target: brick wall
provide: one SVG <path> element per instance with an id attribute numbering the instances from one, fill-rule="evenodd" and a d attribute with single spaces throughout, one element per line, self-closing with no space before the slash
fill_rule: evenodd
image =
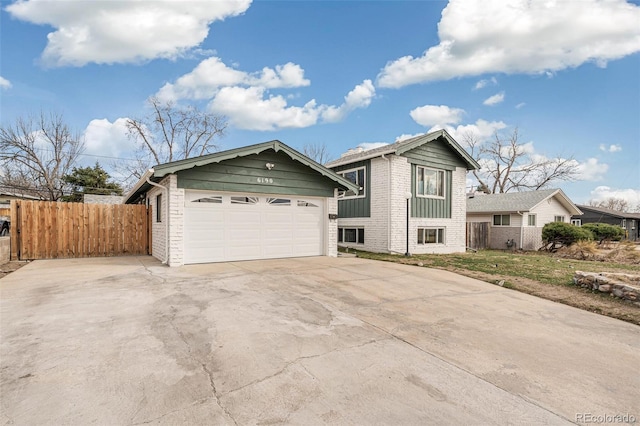
<path id="1" fill-rule="evenodd" d="M 326 202 L 325 225 L 326 230 L 325 237 L 325 255 L 332 257 L 337 257 L 337 236 L 338 220 L 328 220 L 329 214 L 337 214 L 338 210 L 338 203 L 337 199 L 338 191 L 336 188 L 333 198 L 326 198 Z"/>
<path id="2" fill-rule="evenodd" d="M 152 187 L 148 193 L 149 203 L 152 209 L 152 246 L 153 256 L 166 263 L 170 266 L 179 266 L 183 264 L 184 242 L 183 243 L 184 227 L 184 189 L 177 188 L 177 175 L 168 175 L 158 184 L 168 188 L 168 192 L 158 187 Z M 162 194 L 162 206 L 156 206 L 157 195 Z M 156 221 L 156 212 L 159 207 L 161 210 L 161 222 Z M 168 241 L 169 245 L 167 248 L 167 231 L 169 236 Z M 169 209 L 167 213 L 167 203 L 169 203 Z"/>

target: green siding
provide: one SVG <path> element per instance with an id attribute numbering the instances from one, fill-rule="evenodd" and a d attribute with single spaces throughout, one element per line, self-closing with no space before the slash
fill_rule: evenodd
<path id="1" fill-rule="evenodd" d="M 452 172 L 448 170 L 445 173 L 445 199 L 436 199 L 416 196 L 416 165 L 412 165 L 412 185 L 411 183 L 413 197 L 411 203 L 411 216 L 419 218 L 451 218 L 452 179 Z"/>
<path id="2" fill-rule="evenodd" d="M 455 170 L 456 167 L 462 167 L 467 168 L 467 165 L 456 151 L 449 146 L 441 137 L 435 140 L 415 148 L 402 154 L 403 156 L 407 157 L 409 162 L 413 164 L 418 164 L 442 170 Z"/>
<path id="3" fill-rule="evenodd" d="M 286 153 L 267 150 L 260 153 L 231 159 L 220 162 L 178 171 L 178 188 L 238 192 L 261 193 L 326 197 L 332 197 L 337 184 L 331 179 L 323 176 L 309 167 L 291 158 Z M 268 170 L 265 166 L 269 162 L 276 165 L 272 170 Z"/>
<path id="4" fill-rule="evenodd" d="M 364 161 L 356 162 L 346 165 L 342 165 L 331 169 L 337 173 L 341 171 L 358 168 L 364 166 L 366 168 L 365 197 L 343 200 L 339 200 L 338 205 L 338 217 L 343 218 L 370 217 L 370 213 L 371 173 L 371 167 L 370 160 L 366 160 Z"/>

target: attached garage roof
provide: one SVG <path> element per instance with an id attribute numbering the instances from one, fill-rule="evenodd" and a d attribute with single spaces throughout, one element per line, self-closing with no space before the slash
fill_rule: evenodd
<path id="1" fill-rule="evenodd" d="M 235 158 L 256 155 L 268 150 L 284 153 L 294 160 L 297 161 L 310 168 L 321 175 L 334 181 L 339 189 L 357 191 L 359 187 L 348 180 L 304 155 L 277 140 L 271 141 L 239 148 L 219 152 L 203 156 L 181 160 L 163 164 L 157 165 L 145 173 L 138 182 L 125 197 L 125 203 L 132 203 L 143 193 L 147 191 L 151 185 L 147 181 L 147 179 L 155 182 L 159 181 L 167 175 L 176 173 L 180 171 L 214 163 L 218 163 Z"/>

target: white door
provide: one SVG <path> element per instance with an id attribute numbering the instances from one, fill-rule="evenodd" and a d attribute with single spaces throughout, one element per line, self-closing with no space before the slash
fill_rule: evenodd
<path id="1" fill-rule="evenodd" d="M 323 198 L 294 197 L 279 195 L 245 194 L 232 194 L 187 190 L 185 196 L 184 237 L 184 264 L 309 256 L 323 255 L 323 246 L 324 224 L 323 220 L 324 202 Z"/>

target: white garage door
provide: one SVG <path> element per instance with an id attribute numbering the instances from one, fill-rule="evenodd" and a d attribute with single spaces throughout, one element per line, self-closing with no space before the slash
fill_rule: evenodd
<path id="1" fill-rule="evenodd" d="M 322 255 L 324 227 L 323 220 L 324 200 L 320 198 L 293 197 L 277 195 L 233 194 L 225 194 L 202 191 L 187 190 L 185 196 L 184 249 L 184 264 L 228 261 L 311 256 Z"/>

